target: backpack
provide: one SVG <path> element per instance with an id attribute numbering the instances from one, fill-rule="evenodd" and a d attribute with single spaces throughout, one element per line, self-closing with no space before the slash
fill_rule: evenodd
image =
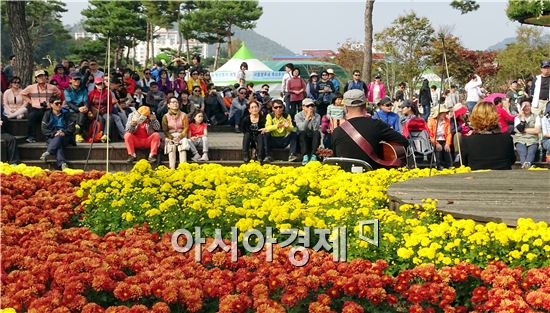
<path id="1" fill-rule="evenodd" d="M 345 90 L 352 90 L 353 84 L 353 80 L 349 80 L 351 81 L 348 81 L 347 85 L 347 89 Z M 365 92 L 364 87 L 364 83 L 362 81 L 358 81 L 360 82 L 360 86 L 359 90 L 363 91 L 364 92 Z"/>
<path id="2" fill-rule="evenodd" d="M 88 141 L 89 143 L 96 142 L 100 142 L 103 135 L 102 132 L 102 127 L 101 122 L 97 119 L 93 119 L 90 124 L 90 126 L 88 132 Z M 95 131 L 95 135 L 94 137 L 94 133 Z"/>

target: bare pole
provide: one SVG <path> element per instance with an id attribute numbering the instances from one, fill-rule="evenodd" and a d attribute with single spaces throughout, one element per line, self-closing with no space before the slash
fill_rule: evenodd
<path id="1" fill-rule="evenodd" d="M 106 128 L 108 133 L 106 143 L 106 172 L 109 173 L 109 155 L 110 133 L 110 103 L 111 99 L 110 82 L 110 43 L 111 39 L 112 38 L 108 37 L 107 48 L 107 76 L 109 80 L 108 79 L 107 90 L 107 109 Z"/>

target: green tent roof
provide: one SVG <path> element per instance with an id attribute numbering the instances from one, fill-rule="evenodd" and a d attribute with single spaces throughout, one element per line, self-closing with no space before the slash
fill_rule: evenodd
<path id="1" fill-rule="evenodd" d="M 319 76 L 322 71 L 331 68 L 334 70 L 337 77 L 341 81 L 349 78 L 348 73 L 341 67 L 333 63 L 325 62 L 321 61 L 299 60 L 289 61 L 291 60 L 279 60 L 275 61 L 264 61 L 264 64 L 271 68 L 272 70 L 277 71 L 284 71 L 284 66 L 288 63 L 292 63 L 296 67 L 300 69 L 301 77 L 307 79 L 312 72 L 316 72 Z"/>
<path id="2" fill-rule="evenodd" d="M 233 56 L 234 59 L 241 59 L 245 60 L 252 59 L 256 59 L 256 58 L 252 52 L 247 48 L 244 42 L 242 42 L 240 48 Z"/>

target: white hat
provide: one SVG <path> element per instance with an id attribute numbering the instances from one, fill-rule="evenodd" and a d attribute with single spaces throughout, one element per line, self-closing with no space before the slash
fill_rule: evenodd
<path id="1" fill-rule="evenodd" d="M 329 74 L 335 74 L 333 69 L 331 68 L 330 68 L 325 71 Z"/>

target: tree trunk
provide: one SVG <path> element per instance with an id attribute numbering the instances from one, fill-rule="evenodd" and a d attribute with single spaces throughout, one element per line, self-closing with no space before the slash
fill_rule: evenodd
<path id="1" fill-rule="evenodd" d="M 155 63 L 155 58 L 154 41 L 154 25 L 152 24 L 150 24 L 150 28 L 151 28 L 150 32 L 151 36 L 151 58 L 153 63 Z"/>
<path id="2" fill-rule="evenodd" d="M 16 55 L 17 61 L 14 67 L 14 75 L 21 77 L 21 86 L 23 87 L 32 83 L 32 73 L 34 66 L 32 55 L 33 53 L 33 49 L 26 23 L 26 18 L 25 1 L 7 1 L 7 8 L 8 18 L 10 25 L 10 38 L 14 55 Z"/>
<path id="3" fill-rule="evenodd" d="M 190 48 L 189 39 L 186 38 L 186 48 L 187 62 L 190 63 L 191 63 L 190 52 Z"/>
<path id="4" fill-rule="evenodd" d="M 146 45 L 145 60 L 143 66 L 145 67 L 143 68 L 147 68 L 147 63 L 149 60 L 149 56 L 150 38 L 150 24 L 151 23 L 147 22 L 146 35 Z"/>
<path id="5" fill-rule="evenodd" d="M 364 79 L 370 81 L 372 73 L 372 56 L 373 34 L 373 30 L 372 17 L 374 4 L 375 0 L 367 0 L 366 2 L 364 18 L 365 43 L 364 48 L 365 49 L 364 53 L 363 70 L 362 69 Z"/>
<path id="6" fill-rule="evenodd" d="M 229 28 L 228 32 L 227 41 L 227 45 L 228 59 L 231 59 L 233 55 L 232 50 L 232 43 L 231 28 Z"/>
<path id="7" fill-rule="evenodd" d="M 178 24 L 178 39 L 179 37 L 178 44 L 177 57 L 181 57 L 181 52 L 183 40 L 183 35 L 180 30 L 180 20 L 179 17 L 177 22 Z"/>
<path id="8" fill-rule="evenodd" d="M 218 68 L 217 67 L 219 56 L 220 51 L 221 47 L 221 42 L 218 42 L 217 44 L 215 57 L 214 62 L 214 63 L 213 67 L 214 71 Z"/>
<path id="9" fill-rule="evenodd" d="M 126 55 L 126 62 L 125 67 L 129 67 L 128 66 L 130 62 L 129 63 L 130 51 L 131 49 L 128 45 Z"/>

